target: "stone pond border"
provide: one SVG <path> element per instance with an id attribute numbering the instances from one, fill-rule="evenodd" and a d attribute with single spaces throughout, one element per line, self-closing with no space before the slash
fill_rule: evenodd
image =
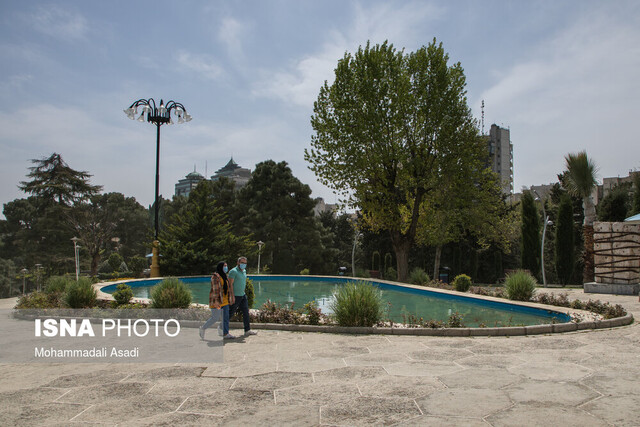
<path id="1" fill-rule="evenodd" d="M 386 327 L 350 327 L 330 325 L 305 325 L 266 323 L 252 323 L 252 329 L 261 330 L 274 330 L 304 332 L 316 332 L 340 334 L 374 334 L 457 337 L 492 336 L 525 336 L 612 328 L 629 325 L 635 321 L 632 313 L 625 316 L 609 319 L 585 320 L 578 322 L 573 322 L 524 326 L 504 327 L 468 328 L 422 328 L 402 327 L 398 328 Z M 494 297 L 463 293 L 444 289 L 428 288 L 429 291 L 515 305 L 532 307 L 588 318 L 598 315 L 588 311 L 528 302 L 512 301 Z M 112 295 L 101 291 L 102 287 L 145 279 L 129 279 L 110 282 L 101 282 L 94 285 L 100 299 L 113 300 Z M 417 289 L 425 289 L 425 287 L 377 279 L 374 281 L 405 287 Z M 200 327 L 202 321 L 181 321 L 185 327 Z M 230 322 L 230 328 L 242 328 L 242 322 Z M 344 276 L 320 276 L 328 279 L 337 278 L 343 280 L 349 278 Z M 138 298 L 133 302 L 148 302 L 148 299 Z M 197 307 L 208 307 L 201 304 L 192 304 Z M 355 280 L 367 280 L 360 278 L 351 278 Z M 279 275 L 269 275 L 274 278 Z M 291 277 L 289 274 L 282 277 Z"/>

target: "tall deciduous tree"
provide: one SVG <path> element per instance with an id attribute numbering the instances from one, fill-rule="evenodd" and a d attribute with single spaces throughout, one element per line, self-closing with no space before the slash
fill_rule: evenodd
<path id="1" fill-rule="evenodd" d="M 573 208 L 571 198 L 567 195 L 563 195 L 560 200 L 557 216 L 555 242 L 555 266 L 559 281 L 564 285 L 569 284 L 573 273 L 575 259 L 574 250 L 574 243 Z"/>
<path id="2" fill-rule="evenodd" d="M 569 194 L 581 198 L 583 202 L 584 218 L 583 226 L 584 244 L 584 261 L 583 280 L 585 283 L 594 281 L 594 242 L 593 237 L 594 233 L 593 226 L 596 216 L 596 211 L 592 195 L 593 191 L 597 184 L 596 177 L 597 168 L 591 159 L 588 158 L 586 150 L 575 154 L 570 153 L 565 157 L 567 173 L 564 176 L 565 182 L 563 183 Z"/>
<path id="3" fill-rule="evenodd" d="M 482 143 L 467 103 L 464 71 L 459 63 L 448 65 L 449 59 L 442 46 L 434 40 L 429 45 L 409 54 L 397 50 L 389 43 L 361 48 L 353 55 L 348 52 L 338 63 L 333 84 L 325 82 L 315 103 L 311 123 L 315 131 L 310 150 L 305 150 L 305 157 L 312 169 L 324 184 L 342 193 L 346 202 L 362 210 L 366 224 L 373 230 L 384 230 L 389 233 L 396 255 L 399 281 L 407 279 L 409 251 L 415 242 L 418 229 L 425 216 L 423 204 L 432 194 L 457 186 L 449 183 L 464 179 L 468 170 L 480 167 L 475 156 Z"/>
<path id="4" fill-rule="evenodd" d="M 532 194 L 528 191 L 524 191 L 521 201 L 522 215 L 522 268 L 527 269 L 535 276 L 538 276 L 540 272 L 540 223 L 538 214 Z"/>

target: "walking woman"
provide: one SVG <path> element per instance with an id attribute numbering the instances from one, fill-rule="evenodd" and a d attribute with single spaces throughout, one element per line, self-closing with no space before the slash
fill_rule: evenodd
<path id="1" fill-rule="evenodd" d="M 217 264 L 216 270 L 211 277 L 211 287 L 209 297 L 209 306 L 212 312 L 211 316 L 200 329 L 200 338 L 204 339 L 205 330 L 220 319 L 222 313 L 222 334 L 224 339 L 233 339 L 237 338 L 229 333 L 229 306 L 235 302 L 234 294 L 232 284 L 227 278 L 228 267 L 226 262 L 222 261 Z"/>

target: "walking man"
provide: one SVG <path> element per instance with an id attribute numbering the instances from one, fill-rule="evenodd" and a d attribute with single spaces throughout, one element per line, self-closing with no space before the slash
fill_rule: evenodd
<path id="1" fill-rule="evenodd" d="M 237 261 L 237 266 L 230 270 L 228 276 L 231 282 L 235 297 L 235 302 L 230 309 L 230 318 L 240 308 L 243 317 L 244 329 L 244 336 L 255 335 L 258 333 L 251 330 L 250 323 L 248 301 L 245 291 L 246 285 L 246 277 L 247 257 L 240 257 Z"/>

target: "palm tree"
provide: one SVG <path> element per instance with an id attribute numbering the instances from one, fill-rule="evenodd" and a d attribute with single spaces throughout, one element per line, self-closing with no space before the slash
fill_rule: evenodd
<path id="1" fill-rule="evenodd" d="M 571 195 L 581 198 L 583 202 L 584 220 L 583 225 L 584 247 L 584 263 L 583 280 L 585 283 L 594 281 L 594 233 L 593 226 L 596 216 L 596 212 L 592 194 L 597 182 L 595 177 L 597 169 L 595 165 L 587 156 L 586 151 L 583 151 L 576 154 L 569 154 L 565 156 L 567 172 L 564 184 L 567 190 Z"/>

